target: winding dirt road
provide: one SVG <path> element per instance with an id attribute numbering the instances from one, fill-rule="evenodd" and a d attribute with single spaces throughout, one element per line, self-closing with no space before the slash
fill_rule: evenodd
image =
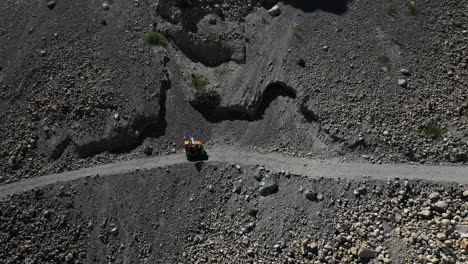
<path id="1" fill-rule="evenodd" d="M 243 165 L 262 165 L 271 170 L 284 170 L 296 174 L 312 177 L 347 178 L 352 179 L 362 179 L 366 177 L 385 180 L 397 177 L 404 179 L 416 179 L 443 182 L 457 182 L 463 184 L 468 184 L 468 167 L 453 166 L 395 165 L 380 165 L 365 163 L 346 163 L 335 160 L 323 160 L 303 158 L 286 157 L 276 153 L 261 153 L 215 147 L 208 149 L 211 161 L 225 162 Z M 87 176 L 109 176 L 123 174 L 138 170 L 145 170 L 173 165 L 187 162 L 183 153 L 172 155 L 127 161 L 111 164 L 102 165 L 83 169 L 56 174 L 52 174 L 0 186 L 0 197 L 41 187 L 58 182 L 70 181 Z"/>

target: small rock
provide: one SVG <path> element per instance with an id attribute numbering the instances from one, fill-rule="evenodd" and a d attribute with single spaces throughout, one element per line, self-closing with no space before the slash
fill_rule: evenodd
<path id="1" fill-rule="evenodd" d="M 258 213 L 258 210 L 253 208 L 249 210 L 248 209 L 248 214 L 253 217 L 256 217 Z"/>
<path id="2" fill-rule="evenodd" d="M 306 66 L 306 62 L 305 59 L 301 58 L 298 60 L 298 64 L 299 66 L 304 68 Z"/>
<path id="3" fill-rule="evenodd" d="M 401 87 L 407 87 L 408 82 L 407 81 L 406 79 L 400 79 L 399 78 L 398 83 Z"/>
<path id="4" fill-rule="evenodd" d="M 311 191 L 306 191 L 305 194 L 306 198 L 311 201 L 317 201 L 318 199 L 318 193 Z"/>
<path id="5" fill-rule="evenodd" d="M 316 253 L 318 252 L 318 244 L 314 242 L 307 244 L 307 249 L 309 252 Z"/>
<path id="6" fill-rule="evenodd" d="M 257 181 L 261 181 L 263 179 L 263 175 L 260 173 L 258 173 L 254 175 L 254 177 Z"/>
<path id="7" fill-rule="evenodd" d="M 359 258 L 366 260 L 372 259 L 376 257 L 375 255 L 376 255 L 374 251 L 369 249 L 365 247 L 361 247 L 358 252 L 358 253 Z"/>
<path id="8" fill-rule="evenodd" d="M 260 187 L 259 189 L 260 195 L 265 196 L 267 196 L 275 193 L 278 192 L 278 185 L 271 179 L 266 179 L 260 183 Z"/>
<path id="9" fill-rule="evenodd" d="M 422 216 L 426 218 L 430 217 L 431 215 L 431 211 L 427 209 L 425 209 L 421 211 L 420 214 Z"/>
<path id="10" fill-rule="evenodd" d="M 435 201 L 439 199 L 440 195 L 438 192 L 432 192 L 431 194 L 430 192 L 429 198 L 430 200 Z"/>
<path id="11" fill-rule="evenodd" d="M 322 193 L 318 193 L 317 195 L 317 199 L 318 201 L 322 201 L 324 198 Z"/>
<path id="12" fill-rule="evenodd" d="M 278 5 L 273 6 L 270 10 L 269 8 L 268 12 L 269 14 L 274 17 L 277 16 L 279 16 L 281 14 L 281 10 Z"/>
<path id="13" fill-rule="evenodd" d="M 56 4 L 55 0 L 51 0 L 47 1 L 47 6 L 49 9 L 53 9 L 54 8 Z"/>
<path id="14" fill-rule="evenodd" d="M 406 76 L 409 76 L 410 75 L 410 71 L 407 69 L 402 69 L 400 70 L 401 74 L 402 74 Z"/>
<path id="15" fill-rule="evenodd" d="M 102 5 L 103 9 L 105 10 L 109 10 L 110 7 L 108 2 L 104 2 Z"/>
<path id="16" fill-rule="evenodd" d="M 71 252 L 69 253 L 65 256 L 65 261 L 67 262 L 71 262 L 74 258 L 73 252 L 72 254 Z"/>
<path id="17" fill-rule="evenodd" d="M 243 187 L 242 182 L 243 181 L 239 181 L 235 183 L 233 188 L 233 192 L 239 194 L 241 193 Z"/>
<path id="18" fill-rule="evenodd" d="M 448 206 L 449 205 L 445 202 L 443 201 L 439 201 L 435 203 L 434 206 L 435 209 L 440 212 L 445 212 L 447 210 Z"/>
<path id="19" fill-rule="evenodd" d="M 468 225 L 456 225 L 455 228 L 455 230 L 459 233 L 461 238 L 468 238 Z"/>
<path id="20" fill-rule="evenodd" d="M 463 193 L 463 197 L 466 198 L 468 198 L 468 190 L 465 190 Z"/>
<path id="21" fill-rule="evenodd" d="M 452 222 L 448 219 L 442 219 L 440 223 L 441 223 L 442 226 L 449 226 L 451 223 Z"/>
<path id="22" fill-rule="evenodd" d="M 119 120 L 120 116 L 117 112 L 115 115 L 114 113 L 114 118 L 115 120 Z"/>
<path id="23" fill-rule="evenodd" d="M 243 245 L 248 246 L 250 242 L 249 237 L 247 236 L 243 236 L 241 242 Z"/>
<path id="24" fill-rule="evenodd" d="M 444 233 L 437 233 L 437 240 L 438 238 L 441 242 L 442 241 L 446 240 L 447 237 L 446 236 Z"/>
<path id="25" fill-rule="evenodd" d="M 466 238 L 462 240 L 460 244 L 460 248 L 463 249 L 465 249 L 465 251 L 468 247 L 468 238 L 467 240 Z"/>
<path id="26" fill-rule="evenodd" d="M 145 146 L 143 151 L 145 155 L 150 156 L 153 154 L 153 149 L 152 147 L 147 145 L 148 146 Z"/>

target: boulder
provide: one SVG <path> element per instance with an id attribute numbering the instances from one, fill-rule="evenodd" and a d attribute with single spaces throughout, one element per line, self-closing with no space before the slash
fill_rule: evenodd
<path id="1" fill-rule="evenodd" d="M 279 16 L 281 14 L 281 10 L 278 5 L 273 6 L 270 10 L 269 8 L 268 12 L 269 14 L 274 17 L 277 16 Z"/>
<path id="2" fill-rule="evenodd" d="M 374 259 L 376 256 L 375 252 L 372 250 L 365 247 L 360 247 L 358 254 L 359 258 L 364 259 L 362 260 L 367 260 Z"/>
<path id="3" fill-rule="evenodd" d="M 259 189 L 260 195 L 264 196 L 268 196 L 277 192 L 278 192 L 278 186 L 276 182 L 274 180 L 270 179 L 266 179 L 260 183 L 260 187 Z"/>

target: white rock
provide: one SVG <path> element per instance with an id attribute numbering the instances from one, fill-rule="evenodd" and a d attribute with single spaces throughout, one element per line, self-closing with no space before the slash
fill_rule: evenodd
<path id="1" fill-rule="evenodd" d="M 401 87 L 407 87 L 408 82 L 407 81 L 406 79 L 400 79 L 399 78 L 398 83 Z"/>
<path id="2" fill-rule="evenodd" d="M 439 201 L 434 204 L 435 209 L 441 212 L 443 212 L 447 210 L 448 206 L 449 205 L 445 202 L 443 201 Z"/>
<path id="3" fill-rule="evenodd" d="M 426 209 L 424 211 L 423 209 L 420 213 L 420 215 L 424 216 L 422 217 L 427 217 L 431 216 L 431 211 Z"/>
<path id="4" fill-rule="evenodd" d="M 272 16 L 279 16 L 281 14 L 281 10 L 278 5 L 273 6 L 269 11 L 268 9 L 268 13 Z"/>
<path id="5" fill-rule="evenodd" d="M 430 192 L 429 199 L 435 201 L 433 200 L 438 200 L 440 196 L 441 195 L 437 192 L 432 192 L 431 194 Z"/>
<path id="6" fill-rule="evenodd" d="M 403 75 L 407 76 L 411 74 L 410 73 L 408 69 L 401 69 L 400 71 Z"/>

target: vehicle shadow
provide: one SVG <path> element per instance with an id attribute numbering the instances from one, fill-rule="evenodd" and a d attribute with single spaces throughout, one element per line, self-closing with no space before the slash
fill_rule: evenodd
<path id="1" fill-rule="evenodd" d="M 196 169 L 197 169 L 198 172 L 201 172 L 202 169 L 204 164 L 203 161 L 197 161 L 196 163 L 195 161 L 195 165 L 194 163 Z"/>

